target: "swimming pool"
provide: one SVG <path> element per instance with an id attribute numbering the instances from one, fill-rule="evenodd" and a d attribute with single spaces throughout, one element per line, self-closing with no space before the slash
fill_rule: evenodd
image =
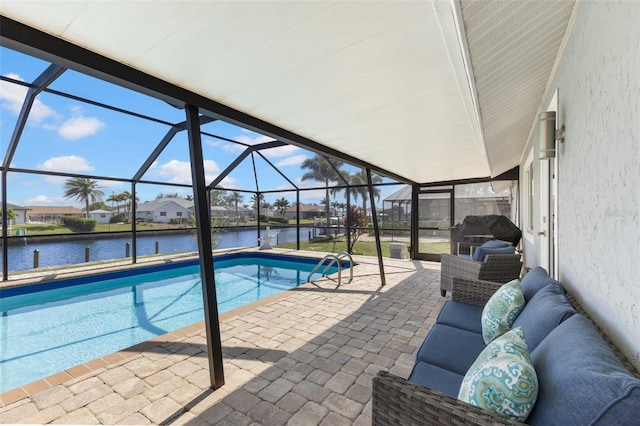
<path id="1" fill-rule="evenodd" d="M 56 281 L 49 283 L 4 289 L 0 290 L 0 393 L 66 369 L 129 347 L 152 338 L 202 320 L 204 316 L 199 265 L 197 261 L 193 261 Z M 238 307 L 303 284 L 319 259 L 314 259 L 256 253 L 241 253 L 214 258 L 216 289 L 219 314 Z"/>

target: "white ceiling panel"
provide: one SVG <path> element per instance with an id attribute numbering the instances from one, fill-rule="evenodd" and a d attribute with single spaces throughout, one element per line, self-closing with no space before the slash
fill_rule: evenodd
<path id="1" fill-rule="evenodd" d="M 5 0 L 0 3 L 1 14 L 24 23 L 322 144 L 419 183 L 493 176 L 517 165 L 559 47 L 571 8 L 556 13 L 544 5 L 530 6 L 514 2 L 458 2 L 396 1 L 367 2 L 235 1 L 61 1 L 31 2 Z M 469 38 L 457 32 L 461 26 L 455 16 L 461 16 Z M 534 46 L 530 38 L 544 36 L 544 46 Z M 533 27 L 530 31 L 520 31 L 526 25 Z"/>

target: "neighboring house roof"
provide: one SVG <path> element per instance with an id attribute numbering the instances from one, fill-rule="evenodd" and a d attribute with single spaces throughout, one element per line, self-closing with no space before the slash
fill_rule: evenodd
<path id="1" fill-rule="evenodd" d="M 211 212 L 219 213 L 223 213 L 235 211 L 234 209 L 230 209 L 224 206 L 211 206 Z"/>
<path id="2" fill-rule="evenodd" d="M 325 207 L 321 205 L 309 204 L 300 204 L 300 212 L 325 212 Z M 288 208 L 287 208 L 286 212 L 295 213 L 297 210 L 295 205 Z"/>
<path id="3" fill-rule="evenodd" d="M 71 206 L 27 206 L 26 209 L 30 210 L 30 214 L 35 215 L 43 214 L 60 215 L 70 214 L 71 215 L 80 215 L 84 213 L 84 211 L 75 207 Z"/>
<path id="4" fill-rule="evenodd" d="M 19 206 L 11 203 L 7 203 L 7 207 L 8 209 L 19 210 L 29 210 L 29 208 L 27 207 Z"/>
<path id="5" fill-rule="evenodd" d="M 92 210 L 88 213 L 93 214 L 112 214 L 113 212 L 108 210 L 100 209 L 95 209 L 97 210 Z"/>
<path id="6" fill-rule="evenodd" d="M 162 208 L 166 208 L 167 204 L 176 204 L 185 209 L 193 208 L 193 201 L 183 199 L 179 198 L 159 198 L 154 200 L 145 202 L 137 206 L 137 212 L 154 211 Z"/>

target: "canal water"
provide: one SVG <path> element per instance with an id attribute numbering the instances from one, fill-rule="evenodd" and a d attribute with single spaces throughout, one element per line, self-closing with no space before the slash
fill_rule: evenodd
<path id="1" fill-rule="evenodd" d="M 78 264 L 85 262 L 85 249 L 89 247 L 90 261 L 98 261 L 120 259 L 125 258 L 127 243 L 131 244 L 131 237 L 125 236 L 120 238 L 69 240 L 55 242 L 51 241 L 42 242 L 26 240 L 26 244 L 13 244 L 8 246 L 8 271 L 18 271 L 32 269 L 34 265 L 34 251 L 39 250 L 39 264 L 40 268 Z M 139 235 L 136 240 L 137 248 L 137 256 L 154 255 L 157 241 L 159 254 L 167 254 L 197 251 L 197 241 L 195 235 L 189 234 L 153 235 Z M 257 229 L 247 229 L 245 230 L 228 230 L 219 234 L 219 239 L 216 248 L 251 247 L 258 247 Z M 278 230 L 277 241 L 273 240 L 272 244 L 296 241 L 296 228 L 287 228 Z M 300 241 L 308 241 L 312 228 L 300 228 Z M 0 255 L 0 266 L 4 266 Z M 260 235 L 265 235 L 264 229 Z"/>

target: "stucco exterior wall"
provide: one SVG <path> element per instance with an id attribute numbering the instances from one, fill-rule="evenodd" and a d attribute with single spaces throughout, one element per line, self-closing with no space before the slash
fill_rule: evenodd
<path id="1" fill-rule="evenodd" d="M 574 23 L 549 91 L 559 90 L 559 121 L 566 126 L 566 138 L 558 153 L 558 242 L 560 281 L 573 292 L 598 323 L 636 365 L 640 367 L 640 33 L 640 2 L 583 1 L 577 9 Z"/>

